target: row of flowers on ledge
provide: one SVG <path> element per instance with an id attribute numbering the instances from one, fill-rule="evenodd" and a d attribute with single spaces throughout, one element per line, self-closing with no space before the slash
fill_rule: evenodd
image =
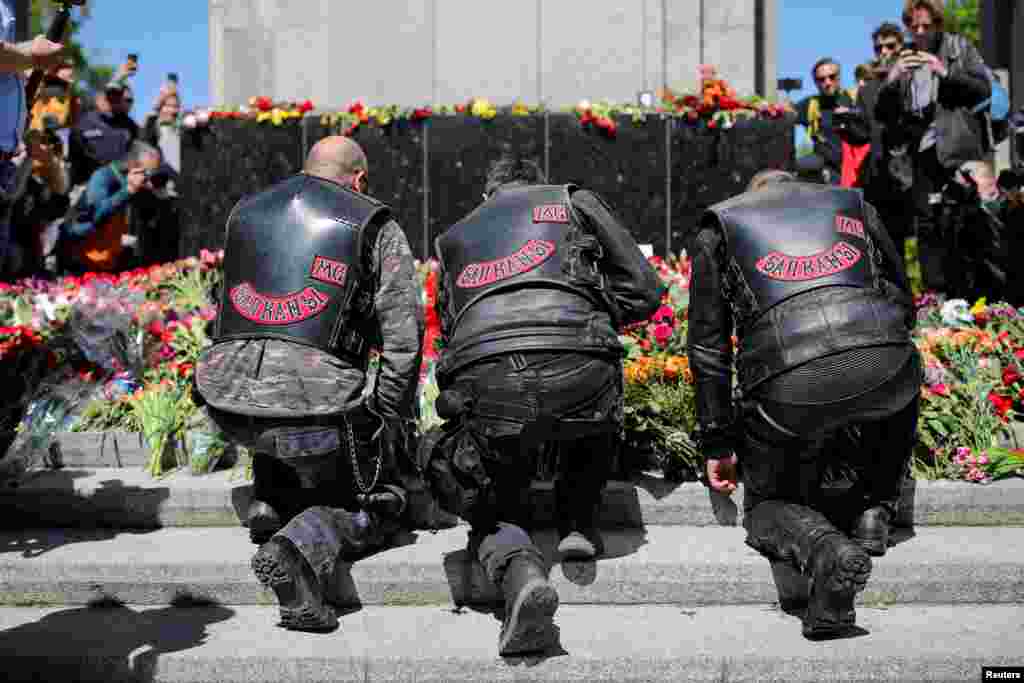
<path id="1" fill-rule="evenodd" d="M 616 117 L 628 116 L 635 123 L 642 123 L 649 115 L 668 116 L 711 128 L 730 128 L 739 120 L 780 118 L 792 109 L 787 103 L 774 103 L 757 96 L 741 98 L 725 80 L 717 78 L 713 67 L 702 65 L 700 71 L 700 86 L 697 94 L 679 93 L 668 88 L 659 89 L 653 98 L 640 104 L 581 101 L 574 106 L 561 109 L 575 113 L 583 126 L 594 129 L 609 137 L 614 137 L 617 131 Z M 452 105 L 431 105 L 416 107 L 401 107 L 397 105 L 371 106 L 359 100 L 340 110 L 320 112 L 320 121 L 325 126 L 339 129 L 344 135 L 352 135 L 363 125 L 387 126 L 397 121 L 422 121 L 433 117 L 464 115 L 487 121 L 494 119 L 499 113 L 515 116 L 532 116 L 547 112 L 545 105 L 534 105 L 517 102 L 508 106 L 498 107 L 487 99 L 478 97 Z M 234 109 L 216 109 L 193 112 L 184 118 L 185 128 L 201 127 L 216 119 L 244 119 L 279 126 L 290 120 L 302 118 L 316 110 L 311 99 L 300 102 L 276 102 L 267 96 L 251 97 L 247 106 Z"/>

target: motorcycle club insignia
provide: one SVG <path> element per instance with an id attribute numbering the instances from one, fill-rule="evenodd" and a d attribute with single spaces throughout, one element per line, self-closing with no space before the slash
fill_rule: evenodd
<path id="1" fill-rule="evenodd" d="M 841 215 L 837 215 L 835 219 L 836 228 L 837 232 L 857 237 L 861 239 L 865 239 L 864 225 L 861 221 Z"/>
<path id="2" fill-rule="evenodd" d="M 467 289 L 481 287 L 525 273 L 539 266 L 555 253 L 556 247 L 554 241 L 530 239 L 519 249 L 511 255 L 483 263 L 470 263 L 462 271 L 455 282 L 458 287 Z"/>
<path id="3" fill-rule="evenodd" d="M 344 286 L 347 274 L 348 265 L 342 262 L 319 255 L 314 258 L 310 272 L 310 277 L 327 284 L 339 286 Z"/>
<path id="4" fill-rule="evenodd" d="M 853 267 L 862 257 L 862 252 L 846 242 L 839 241 L 829 248 L 818 253 L 807 256 L 794 256 L 779 252 L 772 252 L 758 259 L 755 266 L 758 271 L 771 279 L 792 282 L 805 281 L 828 277 Z"/>
<path id="5" fill-rule="evenodd" d="M 329 296 L 310 286 L 302 290 L 282 296 L 269 296 L 256 291 L 247 281 L 231 289 L 229 293 L 231 303 L 237 312 L 247 319 L 261 325 L 290 325 L 312 318 L 325 310 L 330 300 Z"/>
<path id="6" fill-rule="evenodd" d="M 543 222 L 552 223 L 561 223 L 568 224 L 570 221 L 568 208 L 562 204 L 549 204 L 534 207 L 533 212 L 533 223 L 539 223 Z"/>

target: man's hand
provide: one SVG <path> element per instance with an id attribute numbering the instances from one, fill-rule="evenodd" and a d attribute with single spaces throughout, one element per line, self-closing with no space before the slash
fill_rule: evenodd
<path id="1" fill-rule="evenodd" d="M 726 495 L 731 495 L 737 488 L 737 459 L 735 453 L 726 457 L 715 459 L 709 458 L 706 462 L 706 471 L 709 485 L 713 490 Z"/>
<path id="2" fill-rule="evenodd" d="M 126 179 L 128 193 L 134 195 L 147 186 L 148 180 L 144 169 L 139 168 L 129 170 Z"/>
<path id="3" fill-rule="evenodd" d="M 945 65 L 939 57 L 933 54 L 925 52 L 918 52 L 917 54 L 920 59 L 920 63 L 932 71 L 932 72 L 941 77 L 945 77 L 948 73 L 947 67 Z"/>
<path id="4" fill-rule="evenodd" d="M 49 70 L 63 65 L 65 54 L 65 46 L 60 43 L 56 43 L 49 40 L 44 35 L 38 35 L 29 43 L 27 43 L 28 48 L 27 55 L 30 59 L 34 69 Z"/>

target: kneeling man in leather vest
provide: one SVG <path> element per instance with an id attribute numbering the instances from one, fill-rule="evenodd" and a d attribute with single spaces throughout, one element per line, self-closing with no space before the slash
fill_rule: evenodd
<path id="1" fill-rule="evenodd" d="M 618 326 L 648 318 L 660 304 L 660 281 L 632 238 L 599 196 L 576 187 L 547 185 L 542 170 L 532 161 L 507 157 L 493 165 L 487 177 L 486 202 L 435 240 L 442 270 L 437 305 L 444 347 L 438 366 L 439 387 L 438 413 L 447 420 L 445 431 L 429 455 L 427 470 L 441 505 L 471 522 L 470 555 L 479 558 L 490 581 L 501 588 L 507 606 L 498 646 L 501 655 L 547 650 L 559 642 L 553 616 L 559 602 L 542 555 L 527 532 L 532 515 L 521 503 L 537 470 L 532 456 L 542 442 L 558 442 L 562 469 L 555 489 L 560 521 L 560 553 L 565 557 L 592 558 L 603 551 L 597 524 L 599 502 L 623 423 L 622 348 L 617 335 Z"/>
<path id="2" fill-rule="evenodd" d="M 406 475 L 416 476 L 408 441 L 412 438 L 423 333 L 423 317 L 410 246 L 387 206 L 367 196 L 367 160 L 361 148 L 347 137 L 328 137 L 313 146 L 303 172 L 239 202 L 227 222 L 224 279 L 214 341 L 197 363 L 196 386 L 212 417 L 230 436 L 253 450 L 254 488 L 248 518 L 252 542 L 262 545 L 251 562 L 258 579 L 276 592 L 281 607 L 281 626 L 297 630 L 330 630 L 337 625 L 331 579 L 338 563 L 388 545 L 408 513 Z M 381 348 L 380 368 L 372 393 L 365 395 L 369 347 Z"/>
<path id="3" fill-rule="evenodd" d="M 706 461 L 708 484 L 726 495 L 736 490 L 737 459 L 744 486 L 744 519 L 748 544 L 770 559 L 784 610 L 802 614 L 804 636 L 813 639 L 845 636 L 855 632 L 854 597 L 868 582 L 872 555 L 884 555 L 916 434 L 922 366 L 910 336 L 915 320 L 910 287 L 896 248 L 874 210 L 857 191 L 797 183 L 787 173 L 777 171 L 760 173 L 751 184 L 754 189 L 708 209 L 687 243 L 693 262 L 687 346 L 696 383 L 697 443 Z M 739 400 L 733 403 L 733 333 L 735 332 Z M 855 446 L 840 454 L 835 445 L 845 441 Z M 838 477 L 843 486 L 828 485 Z"/>

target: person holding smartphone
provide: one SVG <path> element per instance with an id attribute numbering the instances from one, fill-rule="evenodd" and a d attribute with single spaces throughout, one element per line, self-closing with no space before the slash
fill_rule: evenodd
<path id="1" fill-rule="evenodd" d="M 901 17 L 913 40 L 899 54 L 880 89 L 874 113 L 879 122 L 889 130 L 900 131 L 903 140 L 890 150 L 895 165 L 903 168 L 902 175 L 910 177 L 910 196 L 924 282 L 926 289 L 947 293 L 953 282 L 946 277 L 955 267 L 952 247 L 956 237 L 939 228 L 944 202 L 943 188 L 949 186 L 958 168 L 966 162 L 985 160 L 992 151 L 990 124 L 982 109 L 991 94 L 990 73 L 977 49 L 965 37 L 944 30 L 942 0 L 905 0 Z"/>

